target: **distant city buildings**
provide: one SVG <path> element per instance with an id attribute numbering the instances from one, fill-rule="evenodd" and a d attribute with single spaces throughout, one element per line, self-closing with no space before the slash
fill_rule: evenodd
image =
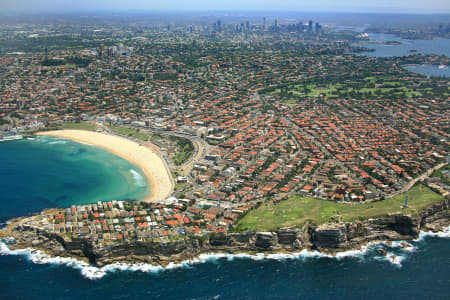
<path id="1" fill-rule="evenodd" d="M 97 50 L 98 55 L 101 57 L 129 57 L 131 54 L 133 49 L 134 48 L 125 46 L 122 44 L 117 45 L 119 46 L 114 46 L 106 47 L 102 44 Z"/>

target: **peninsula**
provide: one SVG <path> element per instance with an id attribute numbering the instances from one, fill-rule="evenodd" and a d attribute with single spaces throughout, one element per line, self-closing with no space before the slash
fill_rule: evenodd
<path id="1" fill-rule="evenodd" d="M 114 263 L 148 263 L 160 265 L 192 259 L 203 253 L 260 253 L 297 252 L 307 249 L 333 254 L 340 251 L 356 249 L 369 242 L 380 241 L 405 241 L 417 238 L 420 231 L 441 231 L 447 229 L 450 224 L 450 200 L 448 196 L 444 198 L 426 187 L 420 185 L 414 187 L 411 192 L 415 197 L 419 193 L 423 196 L 401 206 L 401 196 L 370 204 L 353 206 L 346 204 L 335 204 L 330 215 L 330 204 L 326 201 L 309 198 L 302 199 L 292 198 L 265 207 L 261 206 L 241 219 L 237 219 L 235 230 L 228 232 L 216 230 L 208 231 L 211 225 L 201 226 L 200 215 L 208 216 L 207 212 L 182 201 L 170 204 L 157 203 L 113 201 L 61 209 L 47 210 L 33 216 L 11 220 L 6 228 L 0 231 L 0 238 L 13 237 L 16 241 L 11 249 L 36 248 L 52 256 L 72 257 L 86 261 L 95 266 L 102 266 Z M 261 214 L 265 216 L 265 220 L 253 221 Z M 403 242 L 402 247 L 409 247 L 408 242 Z M 288 224 L 292 225 L 287 227 L 279 227 Z"/>

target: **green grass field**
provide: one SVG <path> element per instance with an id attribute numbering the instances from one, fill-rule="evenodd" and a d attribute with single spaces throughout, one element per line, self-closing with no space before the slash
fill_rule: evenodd
<path id="1" fill-rule="evenodd" d="M 189 141 L 182 146 L 176 152 L 171 158 L 176 165 L 181 165 L 189 159 L 192 155 L 193 151 L 193 147 L 191 143 Z"/>
<path id="2" fill-rule="evenodd" d="M 132 128 L 124 127 L 120 126 L 116 126 L 108 125 L 107 127 L 113 131 L 119 134 L 125 135 L 131 137 L 133 137 L 140 140 L 147 141 L 150 139 L 151 136 L 152 135 Z"/>
<path id="3" fill-rule="evenodd" d="M 411 82 L 394 80 L 389 77 L 376 81 L 375 77 L 367 77 L 357 80 L 348 80 L 343 82 L 325 83 L 294 84 L 284 89 L 279 88 L 274 90 L 271 94 L 283 96 L 285 104 L 292 105 L 293 101 L 288 97 L 307 98 L 316 98 L 321 95 L 327 98 L 356 98 L 379 99 L 423 97 L 429 97 L 438 96 L 444 98 L 449 96 L 448 90 L 430 86 L 414 86 Z"/>
<path id="4" fill-rule="evenodd" d="M 83 123 L 64 123 L 57 129 L 70 129 L 79 130 L 96 131 L 97 127 L 95 123 L 81 122 Z"/>
<path id="5" fill-rule="evenodd" d="M 419 184 L 415 186 L 408 192 L 385 200 L 371 203 L 356 205 L 341 204 L 334 202 L 314 199 L 306 197 L 294 196 L 288 199 L 275 204 L 263 204 L 258 208 L 251 211 L 239 221 L 234 230 L 237 231 L 260 231 L 275 230 L 280 228 L 293 226 L 300 227 L 308 221 L 314 224 L 319 224 L 341 220 L 345 221 L 362 220 L 374 217 L 386 216 L 390 213 L 401 213 L 415 215 L 420 211 L 433 203 L 442 199 L 442 196 L 434 192 L 427 187 Z M 402 210 L 406 194 L 409 194 L 409 208 Z"/>
<path id="6" fill-rule="evenodd" d="M 156 134 L 152 136 L 152 141 L 156 141 L 154 142 L 165 140 L 163 139 L 168 139 L 172 141 L 176 141 L 178 146 L 176 150 L 172 153 L 170 153 L 170 157 L 176 166 L 180 166 L 181 165 L 185 162 L 192 156 L 194 149 L 194 147 L 192 143 L 187 139 L 179 137 L 172 136 L 170 137 L 164 137 L 160 135 Z"/>
<path id="7" fill-rule="evenodd" d="M 294 96 L 301 97 L 318 97 L 321 95 L 328 98 L 350 97 L 352 93 L 362 94 L 370 98 L 384 98 L 390 95 L 403 94 L 407 97 L 420 97 L 424 95 L 425 90 L 418 90 L 414 91 L 406 86 L 402 86 L 394 83 L 395 82 L 386 82 L 392 86 L 392 87 L 381 86 L 377 87 L 370 85 L 355 89 L 342 84 L 338 84 L 322 86 L 307 85 L 307 93 L 304 92 L 303 86 L 295 86 L 289 90 Z"/>

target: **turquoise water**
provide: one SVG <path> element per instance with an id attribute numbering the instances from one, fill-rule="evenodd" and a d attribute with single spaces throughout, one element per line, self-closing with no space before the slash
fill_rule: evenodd
<path id="1" fill-rule="evenodd" d="M 43 136 L 33 138 L 0 143 L 0 204 L 9 208 L 0 210 L 0 222 L 9 218 L 40 211 L 45 208 L 62 207 L 69 207 L 73 204 L 85 204 L 103 201 L 130 199 L 144 199 L 149 193 L 149 189 L 143 173 L 140 169 L 127 161 L 103 149 L 59 138 Z"/>
<path id="2" fill-rule="evenodd" d="M 441 67 L 434 65 L 407 65 L 409 66 L 404 66 L 404 68 L 412 72 L 421 74 L 426 76 L 429 77 L 433 76 L 450 77 L 450 67 L 447 66 Z"/>

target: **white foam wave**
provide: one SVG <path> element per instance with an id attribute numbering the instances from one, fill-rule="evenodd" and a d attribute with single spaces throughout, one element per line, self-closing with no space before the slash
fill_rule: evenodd
<path id="1" fill-rule="evenodd" d="M 69 142 L 66 140 L 54 140 L 56 141 L 51 141 L 47 143 L 50 145 L 62 144 L 66 144 Z"/>
<path id="2" fill-rule="evenodd" d="M 132 264 L 124 263 L 115 263 L 100 267 L 93 266 L 83 261 L 72 258 L 64 257 L 52 257 L 39 250 L 31 248 L 10 250 L 5 243 L 0 241 L 0 255 L 24 255 L 32 262 L 38 264 L 52 264 L 63 265 L 77 269 L 79 269 L 82 276 L 92 280 L 99 279 L 110 273 L 118 271 L 130 271 L 134 272 L 138 271 L 148 273 L 157 273 L 161 271 L 182 268 L 189 268 L 193 265 L 208 262 L 215 263 L 222 259 L 230 261 L 237 259 L 251 259 L 257 261 L 268 259 L 281 261 L 289 259 L 304 259 L 327 258 L 339 260 L 346 257 L 358 257 L 363 258 L 364 254 L 370 249 L 378 243 L 371 243 L 359 250 L 352 250 L 338 253 L 334 255 L 323 253 L 315 250 L 311 251 L 306 249 L 295 253 L 275 253 L 269 254 L 259 253 L 255 254 L 241 253 L 236 254 L 218 253 L 209 253 L 201 254 L 197 257 L 190 260 L 186 260 L 180 263 L 170 263 L 166 266 L 157 266 L 145 263 L 136 263 Z M 404 258 L 403 256 L 398 256 L 388 253 L 389 254 L 377 260 L 387 260 L 393 264 L 400 265 Z"/>
<path id="3" fill-rule="evenodd" d="M 37 141 L 41 143 L 46 143 L 51 141 L 50 137 L 46 136 L 37 136 L 35 137 L 36 141 Z"/>
<path id="4" fill-rule="evenodd" d="M 28 137 L 27 136 L 27 140 L 36 140 L 36 138 Z"/>
<path id="5" fill-rule="evenodd" d="M 394 265 L 399 268 L 402 267 L 402 263 L 406 258 L 406 256 L 402 255 L 397 255 L 393 253 L 389 252 L 387 252 L 385 256 L 378 256 L 374 257 L 376 260 L 381 261 L 386 261 Z"/>
<path id="6" fill-rule="evenodd" d="M 132 169 L 129 170 L 132 175 L 133 179 L 137 186 L 141 187 L 145 187 L 146 186 L 146 182 L 144 177 L 140 174 L 134 170 Z"/>
<path id="7" fill-rule="evenodd" d="M 76 269 L 80 269 L 82 275 L 89 279 L 97 279 L 101 278 L 107 274 L 104 269 L 92 266 L 87 263 L 83 261 L 72 258 L 64 257 L 58 257 L 60 256 L 53 257 L 39 250 L 31 248 L 19 249 L 13 250 L 9 249 L 5 242 L 5 238 L 3 241 L 0 241 L 0 255 L 19 255 L 24 256 L 32 262 L 36 264 L 48 264 L 65 265 Z"/>
<path id="8" fill-rule="evenodd" d="M 414 240 L 415 241 L 422 241 L 424 238 L 429 237 L 449 238 L 450 238 L 450 225 L 443 230 L 444 231 L 436 232 L 427 231 L 429 232 L 420 231 L 418 239 Z"/>
<path id="9" fill-rule="evenodd" d="M 262 253 L 251 254 L 247 253 L 230 254 L 226 253 L 204 253 L 195 258 L 177 263 L 170 262 L 166 267 L 143 263 L 115 263 L 100 267 L 93 266 L 83 261 L 72 258 L 64 257 L 52 257 L 39 250 L 31 248 L 13 250 L 9 249 L 8 245 L 14 242 L 13 238 L 0 239 L 0 255 L 24 255 L 32 262 L 38 264 L 53 264 L 64 265 L 80 270 L 81 275 L 86 278 L 92 280 L 99 279 L 112 272 L 121 271 L 130 271 L 134 272 L 138 271 L 148 273 L 157 273 L 161 271 L 182 268 L 189 268 L 196 264 L 208 262 L 215 263 L 223 259 L 230 261 L 237 259 L 250 259 L 258 261 L 266 259 L 276 260 L 280 261 L 292 259 L 312 259 L 327 258 L 339 260 L 350 257 L 364 259 L 367 254 L 371 251 L 386 247 L 391 249 L 400 250 L 403 254 L 394 253 L 389 251 L 384 255 L 377 255 L 373 257 L 377 261 L 386 261 L 396 266 L 401 267 L 403 262 L 407 257 L 407 253 L 414 251 L 417 247 L 406 241 L 382 242 L 371 242 L 363 246 L 359 249 L 329 254 L 313 250 L 304 249 L 298 252 L 290 253 L 272 253 L 268 254 Z M 422 240 L 426 236 L 450 238 L 450 225 L 445 231 L 436 233 L 425 232 L 421 232 L 419 237 L 415 242 Z"/>
<path id="10" fill-rule="evenodd" d="M 385 242 L 383 243 L 386 245 L 390 247 L 390 248 L 394 248 L 399 249 L 400 247 L 402 251 L 409 252 L 413 252 L 417 247 L 413 245 L 409 242 L 405 241 L 394 241 L 389 244 Z"/>
<path id="11" fill-rule="evenodd" d="M 94 147 L 94 145 L 84 142 L 80 141 L 76 141 L 77 144 L 82 144 L 88 146 Z"/>

